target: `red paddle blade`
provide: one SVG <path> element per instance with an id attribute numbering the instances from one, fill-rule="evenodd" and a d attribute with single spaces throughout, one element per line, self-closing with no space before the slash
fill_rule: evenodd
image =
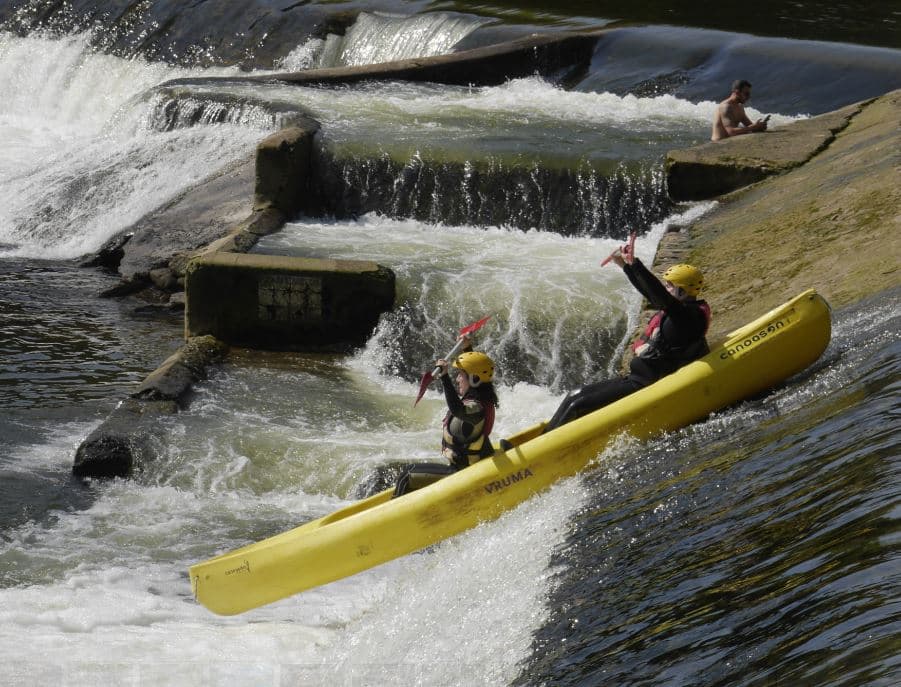
<path id="1" fill-rule="evenodd" d="M 420 381 L 420 385 L 418 393 L 413 405 L 415 407 L 423 396 L 426 390 L 433 380 L 434 379 L 431 372 L 425 372 Z"/>
<path id="2" fill-rule="evenodd" d="M 464 327 L 458 332 L 461 336 L 469 334 L 478 330 L 490 319 L 490 315 L 478 321 Z"/>
<path id="3" fill-rule="evenodd" d="M 421 379 L 419 391 L 413 405 L 415 406 L 423 396 L 425 391 L 434 379 L 434 375 L 441 369 L 436 367 L 433 371 L 424 373 Z M 490 315 L 462 328 L 459 333 L 461 337 L 473 333 L 479 329 L 490 319 Z M 455 356 L 462 346 L 462 340 L 460 340 L 446 357 L 449 360 Z"/>

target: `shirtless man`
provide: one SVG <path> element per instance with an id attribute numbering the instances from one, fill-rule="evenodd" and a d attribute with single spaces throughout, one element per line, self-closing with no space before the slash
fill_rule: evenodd
<path id="1" fill-rule="evenodd" d="M 732 85 L 732 91 L 729 97 L 718 105 L 713 122 L 711 141 L 718 141 L 733 136 L 765 131 L 769 117 L 763 118 L 752 124 L 745 112 L 744 105 L 751 97 L 751 84 L 746 80 L 736 80 Z"/>

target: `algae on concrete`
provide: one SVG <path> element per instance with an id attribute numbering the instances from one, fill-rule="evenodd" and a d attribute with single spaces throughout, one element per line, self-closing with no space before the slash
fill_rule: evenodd
<path id="1" fill-rule="evenodd" d="M 808 288 L 815 288 L 834 307 L 842 307 L 901 284 L 901 89 L 864 104 L 826 148 L 798 167 L 721 198 L 721 203 L 680 235 L 665 240 L 656 262 L 669 261 L 672 240 L 678 244 L 680 259 L 697 265 L 705 272 L 706 295 L 714 314 L 710 339 L 723 335 Z"/>

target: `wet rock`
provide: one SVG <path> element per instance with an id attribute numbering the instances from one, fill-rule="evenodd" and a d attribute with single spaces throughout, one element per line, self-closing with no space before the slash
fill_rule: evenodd
<path id="1" fill-rule="evenodd" d="M 149 275 L 150 280 L 158 289 L 165 291 L 173 291 L 177 286 L 177 278 L 174 272 L 167 267 L 164 267 L 150 270 Z"/>
<path id="2" fill-rule="evenodd" d="M 124 247 L 133 236 L 131 232 L 127 232 L 116 235 L 107 241 L 96 254 L 81 262 L 79 266 L 86 267 L 98 267 L 109 271 L 116 272 L 124 255 Z"/>
<path id="3" fill-rule="evenodd" d="M 185 306 L 185 291 L 178 291 L 173 293 L 170 297 L 168 304 L 171 310 L 183 310 Z"/>
<path id="4" fill-rule="evenodd" d="M 115 285 L 102 291 L 99 295 L 102 298 L 115 298 L 129 296 L 137 293 L 147 288 L 147 281 L 138 277 L 137 279 L 122 280 Z"/>
<path id="5" fill-rule="evenodd" d="M 152 457 L 150 449 L 151 445 L 152 420 L 176 412 L 177 406 L 173 401 L 146 403 L 133 399 L 126 399 L 113 411 L 99 427 L 89 434 L 76 451 L 72 473 L 79 478 L 122 478 L 130 476 L 134 470 Z"/>
<path id="6" fill-rule="evenodd" d="M 406 462 L 393 462 L 379 465 L 356 486 L 353 493 L 353 498 L 358 500 L 368 498 L 385 490 L 393 488 L 402 474 L 409 468 L 410 463 Z"/>

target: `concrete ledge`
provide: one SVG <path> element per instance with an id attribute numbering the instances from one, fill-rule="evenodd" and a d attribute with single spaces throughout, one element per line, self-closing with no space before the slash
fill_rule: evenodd
<path id="1" fill-rule="evenodd" d="M 671 151 L 667 154 L 666 165 L 667 184 L 670 197 L 676 201 L 704 200 L 713 198 L 757 182 L 771 175 L 783 173 L 802 165 L 827 147 L 835 137 L 867 103 L 858 103 L 836 111 L 756 134 L 744 135 L 687 149 Z"/>
<path id="2" fill-rule="evenodd" d="M 150 374 L 132 395 L 121 403 L 77 448 L 72 471 L 79 478 L 102 478 L 127 477 L 153 456 L 151 445 L 156 422 L 160 418 L 176 413 L 185 402 L 194 383 L 205 377 L 208 367 L 220 361 L 227 351 L 226 345 L 212 337 L 202 337 L 189 340 L 156 370 Z"/>
<path id="3" fill-rule="evenodd" d="M 724 197 L 711 212 L 698 219 L 680 235 L 679 260 L 700 266 L 705 276 L 705 296 L 714 311 L 709 340 L 713 341 L 807 288 L 815 288 L 835 309 L 848 306 L 901 284 L 901 187 L 898 170 L 901 141 L 901 89 L 867 102 L 827 147 L 801 166 Z"/>
<path id="4" fill-rule="evenodd" d="M 532 35 L 498 44 L 441 55 L 360 66 L 327 68 L 295 72 L 237 78 L 229 77 L 228 81 L 255 82 L 279 81 L 301 85 L 324 84 L 347 84 L 370 80 L 398 80 L 431 82 L 452 85 L 497 85 L 511 79 L 537 75 L 548 77 L 561 76 L 561 72 L 588 68 L 597 42 L 604 30 L 592 32 L 562 32 Z M 212 77 L 204 79 L 180 79 L 167 82 L 164 86 L 172 86 L 189 83 L 210 83 L 220 79 Z"/>
<path id="5" fill-rule="evenodd" d="M 210 252 L 192 261 L 186 270 L 186 299 L 185 322 L 187 336 L 211 335 L 230 344 L 273 350 L 322 350 L 339 351 L 363 344 L 375 327 L 381 314 L 393 308 L 395 285 L 394 274 L 386 268 L 371 262 L 340 260 L 329 260 L 218 252 Z"/>

